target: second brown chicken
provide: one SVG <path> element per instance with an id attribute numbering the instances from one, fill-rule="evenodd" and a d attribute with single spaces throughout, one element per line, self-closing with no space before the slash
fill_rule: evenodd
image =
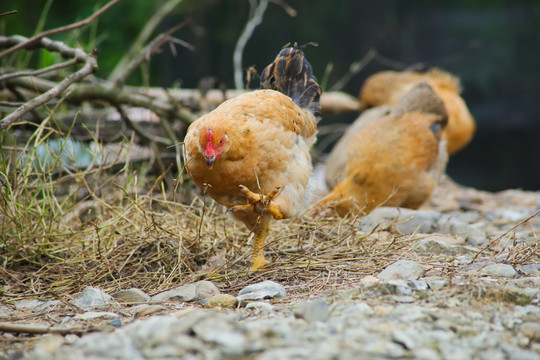
<path id="1" fill-rule="evenodd" d="M 459 79 L 448 72 L 438 68 L 434 68 L 427 71 L 383 71 L 370 76 L 365 82 L 360 92 L 359 98 L 361 110 L 384 105 L 396 106 L 405 93 L 421 80 L 428 83 L 442 100 L 448 113 L 448 123 L 442 134 L 442 138 L 447 141 L 447 149 L 450 156 L 463 148 L 471 141 L 476 128 L 474 119 L 461 95 L 461 85 Z"/>
<path id="2" fill-rule="evenodd" d="M 366 214 L 379 205 L 418 208 L 429 198 L 441 175 L 444 171 L 448 158 L 445 141 L 441 141 L 441 134 L 448 121 L 448 115 L 442 100 L 426 82 L 420 82 L 405 94 L 394 109 L 387 106 L 371 109 L 363 113 L 348 130 L 333 150 L 326 163 L 326 183 L 334 189 L 317 205 L 333 207 L 340 216 L 352 214 Z"/>

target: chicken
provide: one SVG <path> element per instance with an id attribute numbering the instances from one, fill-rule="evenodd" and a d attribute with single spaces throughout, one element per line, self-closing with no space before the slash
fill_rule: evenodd
<path id="1" fill-rule="evenodd" d="M 411 89 L 417 82 L 423 81 L 429 84 L 444 103 L 448 114 L 448 123 L 441 137 L 446 140 L 448 153 L 452 155 L 467 145 L 471 140 L 475 131 L 475 122 L 460 94 L 461 90 L 459 79 L 445 71 L 436 68 L 426 72 L 410 71 L 399 72 L 391 71 L 383 71 L 370 76 L 364 83 L 359 96 L 361 110 L 382 105 L 396 106 L 405 93 Z"/>
<path id="2" fill-rule="evenodd" d="M 339 216 L 366 214 L 381 205 L 417 208 L 428 199 L 445 168 L 448 159 L 445 141 L 440 141 L 441 133 L 446 125 L 448 116 L 444 104 L 427 83 L 421 81 L 405 94 L 394 109 L 385 106 L 365 111 L 355 122 L 334 148 L 326 161 L 326 181 L 332 190 L 317 206 L 327 205 L 334 208 Z"/>
<path id="3" fill-rule="evenodd" d="M 292 217 L 302 211 L 307 199 L 306 188 L 312 169 L 310 150 L 316 139 L 317 125 L 320 118 L 320 102 L 321 90 L 303 53 L 296 45 L 283 49 L 276 58 L 261 74 L 261 89 L 243 94 L 225 102 L 190 125 L 185 138 L 185 164 L 188 174 L 194 182 L 217 202 L 229 208 L 234 218 L 244 223 L 254 234 L 252 270 L 257 270 L 269 264 L 264 255 L 264 246 L 272 218 L 278 220 Z"/>

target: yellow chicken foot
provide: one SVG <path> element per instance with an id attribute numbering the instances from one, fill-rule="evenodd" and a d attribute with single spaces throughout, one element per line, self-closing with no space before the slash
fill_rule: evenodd
<path id="1" fill-rule="evenodd" d="M 279 207 L 273 200 L 273 199 L 280 194 L 282 187 L 277 187 L 270 192 L 264 196 L 253 192 L 243 185 L 240 185 L 240 190 L 245 197 L 249 204 L 243 205 L 236 205 L 229 209 L 234 212 L 257 211 L 255 212 L 261 213 L 265 210 L 269 212 L 273 217 L 274 219 L 278 220 L 283 219 L 284 216 Z"/>

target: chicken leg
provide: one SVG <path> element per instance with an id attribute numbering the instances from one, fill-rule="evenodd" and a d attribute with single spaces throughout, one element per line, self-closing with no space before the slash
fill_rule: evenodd
<path id="1" fill-rule="evenodd" d="M 240 190 L 249 204 L 233 206 L 230 210 L 237 215 L 244 214 L 260 214 L 253 229 L 254 234 L 253 257 L 251 271 L 255 271 L 269 264 L 264 255 L 264 247 L 265 241 L 269 233 L 270 215 L 277 220 L 283 219 L 284 216 L 278 204 L 272 200 L 279 195 L 281 191 L 281 187 L 276 188 L 264 196 L 251 191 L 246 187 L 240 184 Z"/>

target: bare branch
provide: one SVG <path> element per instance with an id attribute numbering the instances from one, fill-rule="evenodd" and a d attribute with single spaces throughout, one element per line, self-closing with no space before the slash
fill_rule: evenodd
<path id="1" fill-rule="evenodd" d="M 29 38 L 24 42 L 18 44 L 0 53 L 0 58 L 4 57 L 20 49 L 28 46 L 42 39 L 51 35 L 60 33 L 68 31 L 87 25 L 106 11 L 121 0 L 112 0 L 99 10 L 87 18 L 81 21 L 68 25 L 46 31 Z"/>
<path id="2" fill-rule="evenodd" d="M 297 13 L 297 11 L 289 5 L 283 1 L 281 0 L 268 0 L 271 2 L 281 7 L 288 15 L 292 17 L 296 17 Z"/>
<path id="3" fill-rule="evenodd" d="M 0 17 L 1 16 L 16 14 L 19 12 L 17 10 L 12 10 L 14 11 L 9 11 L 4 13 L 0 13 Z"/>
<path id="4" fill-rule="evenodd" d="M 108 79 L 114 83 L 117 83 L 119 78 L 122 76 L 129 63 L 133 61 L 133 59 L 137 57 L 141 50 L 156 28 L 166 16 L 180 4 L 183 0 L 170 0 L 162 6 L 152 15 L 141 32 L 133 43 L 130 49 L 127 53 L 117 64 Z"/>
<path id="5" fill-rule="evenodd" d="M 15 121 L 21 118 L 22 116 L 55 97 L 59 97 L 67 88 L 70 85 L 81 80 L 97 70 L 97 49 L 88 55 L 79 49 L 73 49 L 60 42 L 56 42 L 45 38 L 39 39 L 41 45 L 47 49 L 53 51 L 58 51 L 64 56 L 74 57 L 75 60 L 79 62 L 83 61 L 85 64 L 81 69 L 67 77 L 46 92 L 36 97 L 14 111 L 0 121 L 0 130 L 3 130 Z M 25 39 L 24 37 L 16 37 L 20 40 Z M 21 43 L 23 44 L 28 42 L 23 40 Z"/>
<path id="6" fill-rule="evenodd" d="M 235 85 L 236 89 L 244 89 L 243 77 L 242 62 L 242 57 L 244 49 L 248 41 L 251 37 L 256 27 L 261 23 L 268 4 L 268 0 L 260 0 L 260 1 L 255 10 L 252 17 L 248 21 L 245 26 L 245 27 L 238 40 L 233 54 L 234 76 Z"/>
<path id="7" fill-rule="evenodd" d="M 56 64 L 39 70 L 31 71 L 24 71 L 6 74 L 0 76 L 0 82 L 9 79 L 17 77 L 33 76 L 37 76 L 45 73 L 63 68 L 76 64 L 79 61 L 76 59 L 72 59 L 65 62 Z"/>
<path id="8" fill-rule="evenodd" d="M 348 72 L 329 89 L 331 91 L 336 91 L 340 90 L 357 74 L 375 58 L 378 56 L 378 51 L 372 48 L 368 52 L 360 61 L 353 62 L 350 66 Z"/>
<path id="9" fill-rule="evenodd" d="M 126 82 L 129 77 L 136 69 L 141 63 L 148 60 L 152 54 L 153 54 L 164 44 L 172 40 L 171 35 L 175 32 L 183 27 L 191 21 L 187 20 L 171 28 L 165 32 L 160 34 L 141 51 L 137 55 L 131 62 L 126 64 L 124 68 L 120 69 L 117 74 L 114 81 L 115 86 L 120 87 Z M 189 43 L 190 49 L 194 49 Z"/>

